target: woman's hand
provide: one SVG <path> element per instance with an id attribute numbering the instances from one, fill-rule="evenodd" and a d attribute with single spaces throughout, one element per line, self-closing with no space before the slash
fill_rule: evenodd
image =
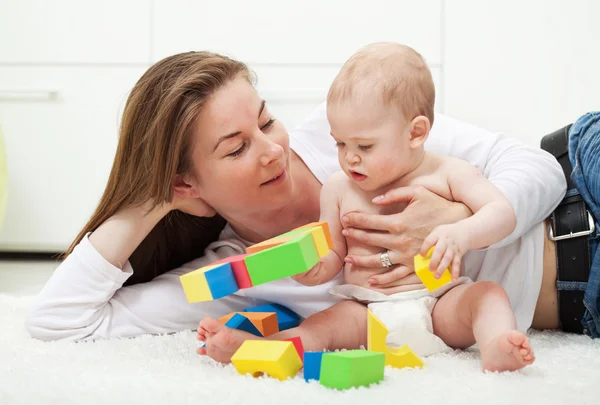
<path id="1" fill-rule="evenodd" d="M 449 201 L 430 191 L 420 186 L 409 186 L 390 190 L 384 195 L 376 198 L 372 201 L 378 205 L 388 205 L 398 203 L 407 203 L 406 208 L 401 212 L 389 215 L 381 215 L 357 213 L 348 213 L 343 217 L 344 235 L 362 243 L 373 246 L 379 246 L 383 250 L 387 250 L 392 264 L 399 265 L 392 269 L 388 277 L 386 272 L 377 277 L 386 281 L 393 276 L 397 280 L 399 276 L 410 273 L 413 269 L 413 258 L 419 251 L 425 239 L 432 231 L 436 227 L 443 224 L 450 224 L 471 216 L 472 212 L 463 204 Z M 381 268 L 380 254 L 364 256 L 349 255 L 346 260 L 358 267 Z"/>

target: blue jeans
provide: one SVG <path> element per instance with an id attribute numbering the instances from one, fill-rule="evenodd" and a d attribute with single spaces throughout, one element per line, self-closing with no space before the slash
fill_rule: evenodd
<path id="1" fill-rule="evenodd" d="M 584 333 L 595 338 L 600 337 L 600 251 L 598 247 L 600 243 L 600 228 L 599 224 L 600 216 L 600 112 L 591 112 L 579 118 L 571 127 L 569 131 L 569 142 L 568 146 L 569 158 L 573 169 L 571 177 L 577 189 L 567 191 L 568 194 L 578 193 L 582 196 L 595 220 L 596 231 L 589 237 L 590 255 L 590 268 L 588 283 L 579 283 L 584 291 L 584 303 L 586 310 L 582 320 Z"/>

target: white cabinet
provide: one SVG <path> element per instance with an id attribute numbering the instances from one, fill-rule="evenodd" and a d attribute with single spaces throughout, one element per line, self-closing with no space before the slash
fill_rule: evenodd
<path id="1" fill-rule="evenodd" d="M 150 2 L 146 0 L 133 0 L 121 1 L 117 0 L 91 1 L 63 0 L 0 0 L 0 63 L 24 64 L 73 64 L 90 63 L 103 64 L 148 63 L 150 47 Z"/>
<path id="2" fill-rule="evenodd" d="M 600 3 L 596 0 L 551 1 L 545 0 L 526 1 L 510 0 L 498 1 L 455 0 L 446 3 L 444 68 L 445 72 L 445 110 L 449 115 L 490 129 L 504 132 L 537 147 L 541 137 L 571 122 L 587 111 L 600 109 L 600 54 L 598 50 Z"/>
<path id="3" fill-rule="evenodd" d="M 118 68 L 68 67 L 0 67 L 0 122 L 4 132 L 9 175 L 6 214 L 0 233 L 0 250 L 61 251 L 67 247 L 92 213 L 105 186 L 117 145 L 119 120 L 128 92 L 144 71 L 145 67 Z"/>

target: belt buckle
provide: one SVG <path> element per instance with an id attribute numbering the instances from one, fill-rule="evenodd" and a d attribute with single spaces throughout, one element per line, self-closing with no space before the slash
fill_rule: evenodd
<path id="1" fill-rule="evenodd" d="M 589 235 L 593 233 L 595 229 L 594 219 L 588 210 L 586 210 L 588 216 L 589 230 L 585 231 L 575 232 L 577 233 L 570 232 L 569 234 L 554 236 L 551 222 L 548 226 L 548 238 L 553 241 L 558 241 L 575 238 Z"/>

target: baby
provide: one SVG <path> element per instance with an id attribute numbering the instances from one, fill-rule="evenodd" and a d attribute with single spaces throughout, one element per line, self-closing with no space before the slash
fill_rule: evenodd
<path id="1" fill-rule="evenodd" d="M 331 127 L 331 135 L 337 143 L 339 162 L 343 170 L 329 177 L 321 191 L 321 221 L 328 221 L 335 247 L 312 269 L 293 278 L 304 285 L 315 285 L 330 281 L 342 270 L 346 284 L 331 288 L 332 293 L 343 298 L 364 303 L 390 329 L 387 342 L 392 348 L 408 344 L 418 355 L 425 356 L 455 348 L 466 348 L 478 342 L 484 369 L 497 371 L 516 370 L 534 362 L 534 355 L 526 336 L 516 329 L 516 321 L 508 299 L 501 287 L 489 282 L 475 282 L 460 276 L 462 256 L 469 250 L 485 248 L 507 237 L 516 227 L 516 217 L 510 204 L 501 192 L 474 167 L 459 159 L 436 155 L 425 151 L 424 146 L 434 120 L 435 90 L 431 73 L 421 55 L 409 47 L 393 43 L 376 43 L 361 49 L 347 61 L 333 82 L 327 97 L 327 114 Z M 360 244 L 344 237 L 341 217 L 353 211 L 377 214 L 389 214 L 403 210 L 404 206 L 376 206 L 372 201 L 394 187 L 422 186 L 448 200 L 462 202 L 474 213 L 471 217 L 453 224 L 436 227 L 420 247 L 423 256 L 434 246 L 430 267 L 438 278 L 447 267 L 451 268 L 453 282 L 432 292 L 421 287 L 411 292 L 397 282 L 374 286 L 369 283 L 369 277 L 380 272 L 376 269 L 357 269 L 343 260 L 348 254 L 369 255 L 381 253 L 381 248 Z M 226 329 L 211 319 L 204 319 L 198 328 L 199 339 L 208 343 Z M 269 339 L 279 339 L 297 334 L 312 343 L 311 334 L 324 333 L 318 322 L 307 322 L 308 326 L 274 335 Z M 230 331 L 236 338 L 227 337 L 229 351 L 233 353 L 245 338 L 256 338 L 241 331 Z M 385 251 L 380 259 L 384 268 L 393 267 L 393 258 Z M 332 347 L 308 347 L 304 350 L 324 350 Z"/>

